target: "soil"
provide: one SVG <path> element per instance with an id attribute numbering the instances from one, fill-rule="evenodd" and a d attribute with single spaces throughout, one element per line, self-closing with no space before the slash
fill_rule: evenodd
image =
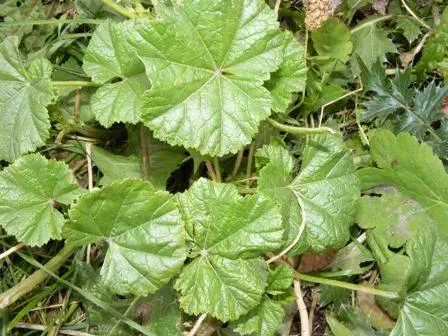
<path id="1" fill-rule="evenodd" d="M 313 336 L 324 336 L 326 328 L 325 309 L 320 309 L 317 305 L 314 312 L 313 324 L 311 330 Z M 294 317 L 293 322 L 291 328 L 290 336 L 297 336 L 301 335 L 301 328 L 300 317 L 298 313 Z M 307 307 L 308 313 L 310 312 L 312 299 L 311 294 L 311 289 L 306 290 L 304 300 Z"/>

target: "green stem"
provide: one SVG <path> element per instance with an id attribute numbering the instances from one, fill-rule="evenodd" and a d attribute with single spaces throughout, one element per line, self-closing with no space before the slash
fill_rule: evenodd
<path id="1" fill-rule="evenodd" d="M 219 181 L 217 182 L 222 182 L 221 169 L 220 170 L 219 158 L 215 157 L 213 163 L 214 161 L 214 168 L 217 180 Z"/>
<path id="2" fill-rule="evenodd" d="M 394 15 L 385 15 L 387 16 L 382 16 L 372 20 L 362 23 L 359 25 L 353 28 L 351 31 L 352 34 L 356 32 L 372 25 L 375 25 L 376 23 L 388 20 L 394 17 Z"/>
<path id="3" fill-rule="evenodd" d="M 135 17 L 135 13 L 124 8 L 117 4 L 111 0 L 101 0 L 102 3 L 116 12 L 128 18 L 132 18 Z"/>
<path id="4" fill-rule="evenodd" d="M 151 162 L 149 138 L 149 132 L 147 128 L 141 123 L 139 127 L 140 155 L 140 166 L 141 174 L 143 179 L 149 181 L 151 172 Z"/>
<path id="5" fill-rule="evenodd" d="M 6 308 L 31 291 L 49 277 L 48 273 L 42 270 L 37 270 L 30 276 L 13 287 L 9 289 L 0 295 L 0 310 Z M 58 254 L 45 264 L 45 268 L 52 271 L 52 272 L 58 270 L 74 252 L 74 249 L 65 245 Z"/>
<path id="6" fill-rule="evenodd" d="M 29 20 L 9 22 L 4 22 L 0 23 L 0 27 L 18 26 L 39 25 L 48 25 L 71 24 L 93 24 L 98 25 L 106 22 L 106 20 L 98 19 L 47 19 L 45 20 Z"/>
<path id="7" fill-rule="evenodd" d="M 98 87 L 102 85 L 97 83 L 86 81 L 53 81 L 50 83 L 54 86 L 67 87 Z"/>
<path id="8" fill-rule="evenodd" d="M 90 33 L 75 33 L 71 34 L 64 34 L 59 37 L 62 39 L 75 39 L 91 37 L 94 34 Z"/>
<path id="9" fill-rule="evenodd" d="M 395 299 L 400 297 L 397 293 L 385 291 L 374 288 L 345 282 L 341 281 L 323 278 L 313 276 L 296 272 L 294 274 L 294 278 L 300 280 L 327 285 L 349 289 L 366 293 L 385 297 Z"/>
<path id="10" fill-rule="evenodd" d="M 328 127 L 309 128 L 305 127 L 299 127 L 287 125 L 278 122 L 270 118 L 268 118 L 268 122 L 274 127 L 282 131 L 293 134 L 302 135 L 317 134 L 328 133 L 335 134 L 336 132 L 332 129 Z"/>

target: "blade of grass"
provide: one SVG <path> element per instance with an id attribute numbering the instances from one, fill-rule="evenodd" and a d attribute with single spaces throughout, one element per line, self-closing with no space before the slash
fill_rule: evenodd
<path id="1" fill-rule="evenodd" d="M 44 299 L 44 298 L 52 292 L 59 286 L 56 282 L 55 284 L 53 284 L 48 288 L 38 293 L 19 311 L 9 323 L 8 326 L 8 331 L 11 331 L 22 319 L 24 317 L 37 305 L 37 303 Z"/>
<path id="2" fill-rule="evenodd" d="M 15 286 L 9 289 L 0 295 L 0 309 L 4 309 L 11 305 L 25 295 L 30 292 L 49 277 L 47 273 L 41 269 L 36 271 L 26 279 L 19 283 Z M 55 271 L 61 267 L 74 252 L 73 248 L 69 247 L 65 245 L 58 254 L 45 264 L 45 268 L 51 271 Z M 24 254 L 19 252 L 16 253 L 23 258 Z"/>
<path id="3" fill-rule="evenodd" d="M 28 20 L 9 22 L 1 22 L 0 27 L 20 26 L 37 25 L 48 25 L 69 24 L 91 24 L 98 25 L 106 22 L 106 20 L 100 19 L 61 19 L 57 20 L 53 19 L 49 19 L 47 20 Z"/>
<path id="4" fill-rule="evenodd" d="M 58 281 L 69 288 L 70 288 L 108 313 L 120 319 L 130 327 L 138 331 L 144 335 L 153 336 L 152 332 L 148 331 L 144 327 L 132 320 L 124 316 L 120 312 L 113 308 L 107 303 L 96 297 L 87 291 L 56 275 L 53 270 L 33 259 L 22 253 L 18 252 L 17 254 L 26 261 L 36 267 L 40 268 L 40 271 L 44 272 L 51 276 Z"/>

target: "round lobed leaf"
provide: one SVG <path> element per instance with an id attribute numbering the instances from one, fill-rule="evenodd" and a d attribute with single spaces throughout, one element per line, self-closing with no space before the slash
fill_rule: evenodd
<path id="1" fill-rule="evenodd" d="M 101 274 L 105 284 L 118 294 L 124 294 L 146 295 L 154 292 L 160 288 L 176 275 L 182 266 L 185 258 L 184 237 L 184 231 L 173 196 L 166 192 L 156 191 L 150 183 L 135 179 L 127 179 L 110 184 L 103 188 L 84 195 L 70 211 L 70 220 L 65 227 L 63 234 L 70 246 L 79 246 L 105 240 L 109 246 L 101 271 Z"/>
<path id="2" fill-rule="evenodd" d="M 31 154 L 20 158 L 11 165 L 0 172 L 0 223 L 7 233 L 15 236 L 19 242 L 20 241 L 30 246 L 40 246 L 46 243 L 51 239 L 60 239 L 65 216 L 57 210 L 56 204 L 69 204 L 82 193 L 73 175 L 65 163 L 47 159 L 39 154 Z"/>
<path id="3" fill-rule="evenodd" d="M 276 15 L 263 0 L 184 0 L 180 2 L 162 1 L 155 2 L 158 20 L 139 21 L 136 28 L 137 32 L 133 43 L 141 60 L 145 65 L 147 74 L 153 87 L 144 98 L 142 116 L 146 126 L 153 130 L 156 137 L 169 143 L 195 149 L 204 155 L 219 156 L 235 152 L 248 143 L 257 132 L 260 122 L 271 114 L 272 95 L 262 84 L 270 78 L 270 73 L 278 69 L 282 61 L 284 36 L 279 28 Z"/>

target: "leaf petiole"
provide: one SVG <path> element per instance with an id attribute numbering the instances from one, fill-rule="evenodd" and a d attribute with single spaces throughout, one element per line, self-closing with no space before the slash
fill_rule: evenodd
<path id="1" fill-rule="evenodd" d="M 115 3 L 111 0 L 101 0 L 102 3 L 106 6 L 110 8 L 116 12 L 128 18 L 132 18 L 136 16 L 134 12 L 130 11 Z"/>
<path id="2" fill-rule="evenodd" d="M 300 280 L 332 286 L 339 287 L 371 294 L 385 297 L 395 299 L 401 297 L 397 293 L 393 292 L 385 291 L 365 286 L 350 283 L 342 281 L 323 278 L 305 274 L 294 272 L 294 278 Z"/>
<path id="3" fill-rule="evenodd" d="M 356 32 L 372 25 L 375 25 L 376 23 L 388 20 L 394 17 L 394 15 L 384 15 L 386 16 L 382 16 L 375 19 L 364 22 L 353 28 L 351 31 L 352 34 Z"/>
<path id="4" fill-rule="evenodd" d="M 293 134 L 301 135 L 320 134 L 325 133 L 336 134 L 336 131 L 331 128 L 322 126 L 322 127 L 313 128 L 301 127 L 292 126 L 280 123 L 268 117 L 267 121 L 274 127 L 282 131 Z"/>
<path id="5" fill-rule="evenodd" d="M 50 83 L 54 86 L 67 87 L 97 87 L 101 86 L 101 84 L 87 81 L 53 81 Z"/>

